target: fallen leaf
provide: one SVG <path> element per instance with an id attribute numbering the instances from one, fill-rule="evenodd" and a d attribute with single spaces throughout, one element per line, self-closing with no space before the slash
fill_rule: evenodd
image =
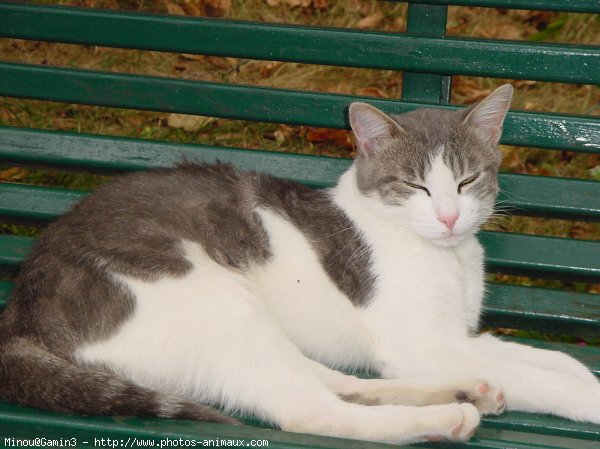
<path id="1" fill-rule="evenodd" d="M 266 1 L 269 6 L 276 7 L 280 5 L 280 0 L 266 0 Z"/>
<path id="2" fill-rule="evenodd" d="M 537 85 L 537 81 L 533 80 L 515 80 L 513 84 L 515 87 L 520 88 L 524 87 L 525 88 L 532 87 Z"/>
<path id="3" fill-rule="evenodd" d="M 357 23 L 356 27 L 360 29 L 364 29 L 373 28 L 377 26 L 382 20 L 384 17 L 382 13 L 381 12 L 377 12 L 373 14 L 363 18 Z"/>
<path id="4" fill-rule="evenodd" d="M 298 7 L 306 8 L 310 6 L 312 1 L 313 0 L 284 0 L 287 5 L 293 8 Z"/>
<path id="5" fill-rule="evenodd" d="M 327 10 L 329 7 L 328 0 L 312 0 L 312 7 L 316 10 L 322 10 L 320 11 Z"/>
<path id="6" fill-rule="evenodd" d="M 186 15 L 185 11 L 178 5 L 170 3 L 166 5 L 167 11 L 169 14 L 178 15 Z"/>
<path id="7" fill-rule="evenodd" d="M 374 97 L 389 98 L 389 95 L 388 95 L 383 91 L 377 87 L 371 86 L 363 88 L 359 88 L 356 92 L 358 95 Z"/>
<path id="8" fill-rule="evenodd" d="M 348 149 L 353 149 L 354 145 L 353 139 L 351 134 L 349 131 L 336 129 L 322 128 L 309 127 L 306 135 L 306 139 L 311 142 L 323 142 L 334 143 Z"/>
<path id="9" fill-rule="evenodd" d="M 189 4 L 185 4 L 180 7 L 184 10 L 184 11 L 186 15 L 191 16 L 203 16 L 203 11 L 201 7 L 201 6 L 191 3 Z"/>
<path id="10" fill-rule="evenodd" d="M 213 66 L 220 69 L 227 69 L 235 65 L 236 61 L 235 59 L 231 58 L 222 57 L 214 56 L 206 56 L 206 60 Z"/>
<path id="11" fill-rule="evenodd" d="M 23 178 L 28 172 L 20 167 L 12 167 L 10 168 L 5 170 L 1 172 L 0 173 L 0 179 L 7 181 L 15 181 Z"/>
<path id="12" fill-rule="evenodd" d="M 212 117 L 193 115 L 181 114 L 173 113 L 169 115 L 168 122 L 168 126 L 175 128 L 182 128 L 186 131 L 191 132 L 197 131 L 203 128 L 217 119 Z"/>
<path id="13" fill-rule="evenodd" d="M 208 17 L 220 17 L 225 15 L 229 13 L 231 6 L 231 0 L 204 0 L 203 9 L 204 15 Z"/>
<path id="14" fill-rule="evenodd" d="M 262 64 L 259 72 L 262 77 L 266 77 L 270 76 L 277 70 L 282 66 L 284 65 L 284 62 L 270 61 Z"/>

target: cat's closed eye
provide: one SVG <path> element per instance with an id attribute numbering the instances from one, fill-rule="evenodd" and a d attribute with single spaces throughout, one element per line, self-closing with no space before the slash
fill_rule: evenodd
<path id="1" fill-rule="evenodd" d="M 462 193 L 462 189 L 466 186 L 470 185 L 471 184 L 477 180 L 479 176 L 479 174 L 475 174 L 467 178 L 461 182 L 459 183 L 458 188 L 457 190 L 459 194 Z"/>
<path id="2" fill-rule="evenodd" d="M 424 186 L 410 182 L 406 181 L 403 181 L 406 185 L 414 189 L 420 190 L 425 192 L 428 196 L 431 196 L 430 191 Z"/>

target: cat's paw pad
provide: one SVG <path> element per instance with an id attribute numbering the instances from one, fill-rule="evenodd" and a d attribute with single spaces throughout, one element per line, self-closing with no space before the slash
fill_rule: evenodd
<path id="1" fill-rule="evenodd" d="M 477 381 L 469 389 L 460 390 L 455 394 L 455 398 L 460 402 L 464 402 L 473 404 L 481 414 L 486 415 L 490 414 L 495 415 L 501 414 L 506 408 L 506 403 L 504 394 L 501 389 L 482 381 Z"/>

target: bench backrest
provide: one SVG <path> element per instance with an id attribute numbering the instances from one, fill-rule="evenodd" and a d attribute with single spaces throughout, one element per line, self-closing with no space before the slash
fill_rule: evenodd
<path id="1" fill-rule="evenodd" d="M 0 37 L 171 52 L 396 70 L 404 71 L 402 101 L 204 82 L 0 61 L 0 95 L 61 102 L 202 115 L 236 119 L 348 129 L 346 110 L 349 103 L 361 99 L 393 114 L 428 105 L 449 109 L 450 78 L 453 74 L 600 85 L 600 51 L 598 47 L 444 37 L 448 4 L 600 13 L 600 2 L 593 0 L 410 0 L 407 33 L 403 34 L 143 14 L 0 2 Z M 230 162 L 244 169 L 257 169 L 317 187 L 331 185 L 348 165 L 349 160 L 302 155 L 76 134 L 53 131 L 0 127 L 0 159 L 12 163 L 93 171 L 116 172 L 171 165 L 185 155 L 196 160 Z M 484 324 L 575 335 L 600 336 L 600 303 L 596 295 L 555 290 L 541 290 L 517 285 L 491 284 Z M 600 283 L 600 242 L 497 232 L 481 232 L 481 239 L 487 250 L 487 267 L 492 272 Z M 504 173 L 501 177 L 500 202 L 514 213 L 538 217 L 598 221 L 600 217 L 600 182 Z M 600 154 L 600 118 L 514 111 L 507 116 L 502 144 Z M 5 183 L 0 185 L 0 214 L 6 222 L 47 222 L 63 212 L 85 193 L 75 191 Z M 13 273 L 24 258 L 33 239 L 0 234 L 0 268 Z M 11 283 L 1 282 L 0 297 L 5 300 Z M 598 360 L 593 368 L 600 373 Z"/>

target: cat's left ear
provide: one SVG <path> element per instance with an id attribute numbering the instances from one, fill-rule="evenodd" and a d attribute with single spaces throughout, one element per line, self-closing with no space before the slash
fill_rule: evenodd
<path id="1" fill-rule="evenodd" d="M 357 141 L 358 149 L 367 156 L 371 155 L 375 153 L 380 139 L 394 137 L 403 132 L 401 126 L 385 113 L 366 103 L 354 102 L 349 106 L 349 118 L 351 126 Z"/>
<path id="2" fill-rule="evenodd" d="M 487 97 L 477 104 L 464 111 L 465 117 L 463 122 L 476 128 L 477 132 L 486 140 L 490 141 L 494 145 L 499 142 L 502 132 L 502 127 L 504 120 L 509 108 L 513 92 L 513 88 L 510 84 L 506 84 L 499 87 Z"/>

